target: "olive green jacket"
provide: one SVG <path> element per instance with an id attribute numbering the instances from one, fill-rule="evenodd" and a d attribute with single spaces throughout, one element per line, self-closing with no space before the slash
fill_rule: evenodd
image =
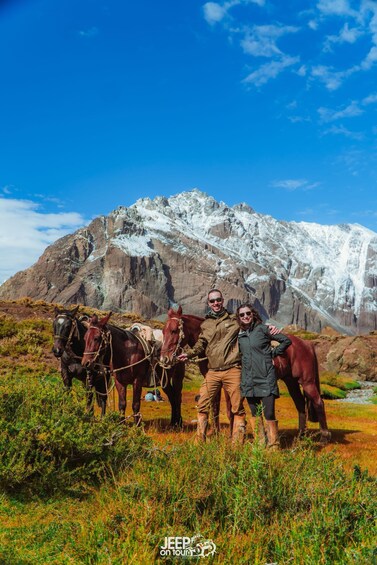
<path id="1" fill-rule="evenodd" d="M 215 370 L 222 370 L 230 368 L 234 366 L 240 366 L 240 358 L 238 342 L 239 325 L 235 316 L 226 311 L 218 318 L 208 315 L 201 325 L 201 332 L 196 343 L 192 349 L 187 352 L 188 358 L 199 357 L 208 357 L 208 368 Z"/>

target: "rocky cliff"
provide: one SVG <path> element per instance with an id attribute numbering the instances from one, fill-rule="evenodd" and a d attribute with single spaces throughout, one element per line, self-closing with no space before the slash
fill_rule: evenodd
<path id="1" fill-rule="evenodd" d="M 166 312 L 170 305 L 180 303 L 186 312 L 203 315 L 207 290 L 214 286 L 222 290 L 231 309 L 242 301 L 253 302 L 265 317 L 273 318 L 283 325 L 293 324 L 316 331 L 329 325 L 342 332 L 351 333 L 365 332 L 377 329 L 377 234 L 359 225 L 326 226 L 315 224 L 278 221 L 269 216 L 259 214 L 245 204 L 229 207 L 196 190 L 168 198 L 141 199 L 128 208 L 120 207 L 106 217 L 98 217 L 89 226 L 59 240 L 48 248 L 34 266 L 15 275 L 0 287 L 0 298 L 12 299 L 24 296 L 67 304 L 80 303 L 103 309 L 137 312 L 146 317 L 156 317 Z"/>

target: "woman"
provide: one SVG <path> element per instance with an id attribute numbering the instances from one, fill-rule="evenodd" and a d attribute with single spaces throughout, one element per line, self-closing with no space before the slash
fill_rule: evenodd
<path id="1" fill-rule="evenodd" d="M 278 431 L 278 423 L 275 416 L 275 399 L 279 397 L 279 392 L 272 358 L 284 353 L 291 343 L 288 337 L 280 333 L 272 336 L 268 326 L 262 323 L 260 315 L 249 303 L 241 305 L 237 310 L 237 316 L 240 326 L 240 331 L 238 337 L 242 361 L 241 392 L 248 402 L 252 416 L 251 424 L 255 438 L 256 432 L 265 445 L 265 435 L 263 420 L 260 416 L 262 410 L 266 422 L 268 447 L 279 448 Z M 280 344 L 276 348 L 271 347 L 271 341 L 276 341 Z"/>

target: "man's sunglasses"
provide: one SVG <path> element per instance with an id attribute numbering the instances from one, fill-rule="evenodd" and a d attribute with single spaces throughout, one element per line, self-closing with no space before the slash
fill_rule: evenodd
<path id="1" fill-rule="evenodd" d="M 242 318 L 246 316 L 248 316 L 248 317 L 252 315 L 252 312 L 250 311 L 247 312 L 239 313 L 239 317 Z"/>
<path id="2" fill-rule="evenodd" d="M 221 303 L 223 300 L 223 298 L 212 298 L 214 299 L 209 299 L 209 303 L 214 304 L 212 303 L 218 302 L 216 303 Z"/>

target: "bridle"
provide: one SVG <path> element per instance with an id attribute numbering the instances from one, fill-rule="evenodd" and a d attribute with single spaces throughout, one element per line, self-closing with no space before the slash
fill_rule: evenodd
<path id="1" fill-rule="evenodd" d="M 71 322 L 71 327 L 68 336 L 61 335 L 57 334 L 54 334 L 54 339 L 58 339 L 65 342 L 65 348 L 68 348 L 71 344 L 72 340 L 75 335 L 79 338 L 79 332 L 77 324 L 77 320 L 68 314 L 60 314 L 55 318 L 54 322 L 56 322 L 59 318 L 62 318 L 66 320 L 70 320 Z M 54 331 L 55 329 L 55 323 L 54 324 Z"/>
<path id="2" fill-rule="evenodd" d="M 99 333 L 101 340 L 98 350 L 88 351 L 84 350 L 84 355 L 93 356 L 93 357 L 90 363 L 92 365 L 99 365 L 103 367 L 111 367 L 112 363 L 112 338 L 111 333 L 109 329 L 102 329 L 97 326 L 91 324 L 88 328 L 88 332 L 91 330 L 95 330 Z M 108 347 L 110 347 L 111 357 L 109 365 L 104 365 L 102 362 Z M 97 362 L 99 359 L 101 362 Z"/>
<path id="3" fill-rule="evenodd" d="M 181 350 L 182 352 L 184 348 L 180 345 L 185 337 L 185 335 L 183 329 L 184 324 L 182 318 L 174 317 L 172 317 L 168 319 L 170 320 L 174 320 L 178 321 L 178 327 L 179 333 L 178 340 L 175 346 L 172 347 L 167 349 L 166 352 L 167 354 L 171 353 L 172 362 L 176 363 L 176 358 Z M 159 365 L 164 368 L 170 368 L 170 366 L 166 365 L 163 361 L 159 360 Z"/>

